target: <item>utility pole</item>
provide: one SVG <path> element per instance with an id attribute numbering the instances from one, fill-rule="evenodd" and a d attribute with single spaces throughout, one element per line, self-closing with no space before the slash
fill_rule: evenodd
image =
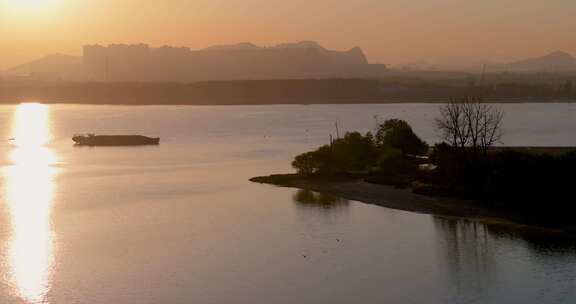
<path id="1" fill-rule="evenodd" d="M 480 92 L 481 98 L 484 97 L 485 93 L 485 78 L 487 66 L 485 62 L 483 65 L 481 78 L 480 81 Z"/>
<path id="2" fill-rule="evenodd" d="M 481 79 L 481 86 L 485 86 L 484 85 L 486 70 L 487 66 L 485 62 L 483 65 L 483 67 Z"/>
<path id="3" fill-rule="evenodd" d="M 109 76 L 110 69 L 109 64 L 109 58 L 107 53 L 105 63 L 105 82 L 109 82 L 110 81 Z"/>

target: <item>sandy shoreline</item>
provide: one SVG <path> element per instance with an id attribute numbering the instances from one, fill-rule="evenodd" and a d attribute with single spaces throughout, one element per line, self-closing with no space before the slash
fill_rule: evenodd
<path id="1" fill-rule="evenodd" d="M 304 179 L 289 175 L 284 175 L 282 180 L 271 181 L 271 177 L 258 177 L 250 180 L 254 182 L 290 188 L 304 189 L 334 195 L 346 199 L 380 206 L 392 209 L 439 216 L 476 220 L 488 224 L 508 227 L 519 230 L 536 232 L 555 233 L 565 233 L 573 229 L 552 229 L 523 224 L 528 220 L 510 211 L 499 208 L 489 208 L 472 201 L 457 199 L 432 197 L 415 194 L 409 189 L 398 189 L 391 186 L 372 184 L 357 179 L 337 180 Z"/>

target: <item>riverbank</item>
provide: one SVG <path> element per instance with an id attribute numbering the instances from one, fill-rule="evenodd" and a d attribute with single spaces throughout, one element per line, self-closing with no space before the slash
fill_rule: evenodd
<path id="1" fill-rule="evenodd" d="M 485 102 L 496 103 L 567 103 L 576 102 L 576 95 L 560 95 L 548 88 L 542 88 L 537 92 L 528 87 L 510 89 L 503 87 L 489 93 L 466 86 L 420 85 L 411 83 L 399 84 L 366 79 L 288 79 L 280 80 L 212 81 L 192 83 L 137 83 L 93 82 L 82 83 L 66 82 L 36 82 L 32 81 L 12 82 L 0 82 L 0 103 L 7 104 L 33 100 L 49 104 L 56 104 L 149 105 L 270 105 L 293 104 L 381 104 L 416 103 L 444 103 L 454 96 L 471 96 L 481 94 Z"/>
<path id="2" fill-rule="evenodd" d="M 525 232 L 548 233 L 576 234 L 576 227 L 558 227 L 550 228 L 534 224 L 529 217 L 520 215 L 512 210 L 495 207 L 489 207 L 476 201 L 439 197 L 433 197 L 416 194 L 409 188 L 401 189 L 390 186 L 374 184 L 366 182 L 361 178 L 350 177 L 330 178 L 307 178 L 294 174 L 283 174 L 251 178 L 250 181 L 263 184 L 268 184 L 283 187 L 303 189 L 334 195 L 342 198 L 399 210 L 448 217 L 453 217 L 480 221 L 486 224 L 500 226 Z"/>
<path id="3" fill-rule="evenodd" d="M 4 97 L 0 95 L 0 105 L 16 105 L 26 101 L 37 101 L 44 104 L 85 105 L 98 105 L 109 106 L 113 105 L 124 106 L 160 106 L 164 105 L 171 106 L 252 106 L 307 105 L 359 105 L 382 104 L 445 104 L 449 97 L 435 98 L 398 98 L 390 97 L 378 99 L 366 99 L 358 98 L 342 99 L 288 98 L 276 97 L 272 99 L 254 99 L 240 98 L 220 99 L 188 97 L 174 98 L 113 95 L 104 96 L 100 98 L 96 98 L 86 95 L 60 95 L 26 94 Z M 523 98 L 486 98 L 484 102 L 495 104 L 569 104 L 576 103 L 576 99 L 545 99 Z"/>

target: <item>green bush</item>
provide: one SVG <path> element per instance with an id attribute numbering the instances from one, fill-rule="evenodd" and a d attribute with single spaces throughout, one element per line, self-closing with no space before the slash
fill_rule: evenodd
<path id="1" fill-rule="evenodd" d="M 380 126 L 377 132 L 376 139 L 370 132 L 364 135 L 358 132 L 347 132 L 343 138 L 336 139 L 329 145 L 320 146 L 317 150 L 296 156 L 292 165 L 300 175 L 311 175 L 315 174 L 328 175 L 343 172 L 371 171 L 375 168 L 379 171 L 394 174 L 404 171 L 409 167 L 408 155 L 422 155 L 427 153 L 428 145 L 415 135 L 410 126 L 404 120 L 390 119 Z"/>
<path id="2" fill-rule="evenodd" d="M 382 148 L 394 148 L 400 150 L 403 155 L 425 155 L 428 151 L 428 145 L 415 134 L 410 126 L 406 121 L 397 119 L 389 119 L 380 125 L 376 133 L 376 144 Z"/>
<path id="3" fill-rule="evenodd" d="M 368 170 L 373 166 L 377 156 L 373 140 L 370 134 L 363 135 L 357 132 L 351 132 L 346 134 L 343 138 L 335 140 L 331 145 L 325 145 L 312 152 L 308 152 L 297 156 L 291 165 L 297 170 L 299 174 L 307 175 L 316 174 L 330 174 L 338 172 L 342 172 L 364 170 Z"/>

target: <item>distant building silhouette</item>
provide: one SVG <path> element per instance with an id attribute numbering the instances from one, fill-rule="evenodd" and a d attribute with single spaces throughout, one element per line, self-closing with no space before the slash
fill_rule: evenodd
<path id="1" fill-rule="evenodd" d="M 345 52 L 328 50 L 314 42 L 306 42 L 283 44 L 273 47 L 261 47 L 248 43 L 233 45 L 216 46 L 201 50 L 194 51 L 188 48 L 164 47 L 152 48 L 145 44 L 131 45 L 116 44 L 107 46 L 89 45 L 84 47 L 83 58 L 85 74 L 88 80 L 98 81 L 125 82 L 137 81 L 148 82 L 188 82 L 214 80 L 298 79 L 313 78 L 330 78 L 375 77 L 385 72 L 386 66 L 369 64 L 362 50 L 358 47 Z"/>

